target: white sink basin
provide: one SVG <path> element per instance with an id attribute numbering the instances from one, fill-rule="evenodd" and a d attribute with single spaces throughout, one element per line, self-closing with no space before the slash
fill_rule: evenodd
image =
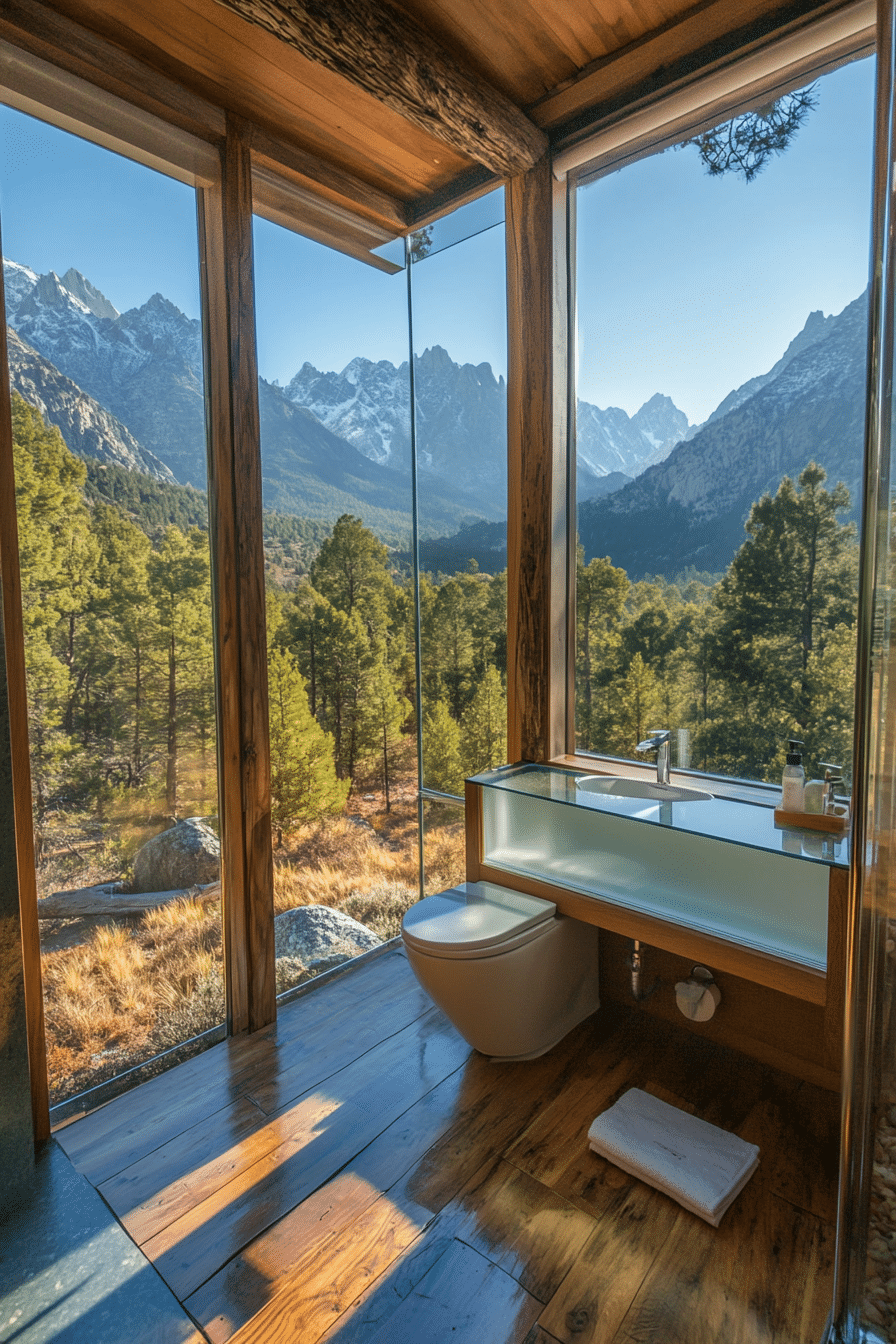
<path id="1" fill-rule="evenodd" d="M 667 802 L 710 801 L 714 795 L 700 789 L 615 776 L 599 776 L 587 775 L 576 778 L 576 786 L 578 790 L 587 793 Z"/>

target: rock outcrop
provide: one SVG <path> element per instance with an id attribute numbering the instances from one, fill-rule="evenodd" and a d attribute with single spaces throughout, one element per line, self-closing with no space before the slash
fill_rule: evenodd
<path id="1" fill-rule="evenodd" d="M 134 860 L 134 891 L 139 892 L 158 892 L 216 882 L 220 874 L 220 844 L 217 836 L 201 817 L 183 819 L 171 828 L 151 838 L 137 853 Z"/>
<path id="2" fill-rule="evenodd" d="M 275 920 L 275 953 L 278 960 L 285 958 L 301 963 L 308 972 L 320 973 L 382 944 L 382 939 L 370 929 L 339 910 L 320 905 L 308 905 L 289 910 L 277 916 Z"/>

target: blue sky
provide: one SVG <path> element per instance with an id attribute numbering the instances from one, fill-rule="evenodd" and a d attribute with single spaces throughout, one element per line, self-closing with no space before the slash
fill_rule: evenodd
<path id="1" fill-rule="evenodd" d="M 873 63 L 863 60 L 830 75 L 819 86 L 820 102 L 790 149 L 752 183 L 707 177 L 693 149 L 658 155 L 582 189 L 579 210 L 579 395 L 600 405 L 620 405 L 631 414 L 655 392 L 668 393 L 693 421 L 704 418 L 730 389 L 772 365 L 814 309 L 839 313 L 867 284 Z M 0 209 L 4 254 L 41 272 L 77 267 L 121 310 L 140 305 L 158 290 L 193 317 L 199 312 L 194 195 L 189 188 L 9 109 L 0 108 Z M 407 355 L 405 276 L 390 277 L 261 220 L 256 226 L 256 284 L 259 319 L 259 365 L 264 376 L 286 382 L 307 358 L 320 369 L 340 369 L 356 355 L 400 363 Z M 439 343 L 459 362 L 489 362 L 496 373 L 506 373 L 503 230 L 495 227 L 414 266 L 416 349 Z"/>
<path id="2" fill-rule="evenodd" d="M 813 310 L 838 313 L 864 290 L 868 279 L 874 63 L 865 59 L 834 72 L 817 83 L 819 102 L 784 155 L 774 159 L 751 184 L 732 174 L 709 178 L 693 146 L 656 155 L 590 185 L 580 192 L 578 230 L 579 393 L 599 406 L 618 405 L 631 414 L 656 391 L 669 395 L 693 422 L 704 419 L 730 390 L 774 364 Z"/>

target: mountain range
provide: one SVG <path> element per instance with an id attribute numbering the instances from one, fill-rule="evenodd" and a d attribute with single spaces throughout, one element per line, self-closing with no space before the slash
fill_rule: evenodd
<path id="1" fill-rule="evenodd" d="M 122 314 L 77 270 L 39 275 L 25 265 L 4 261 L 8 325 L 16 332 L 18 389 L 70 438 L 74 423 L 49 390 L 64 377 L 114 420 L 92 435 L 75 434 L 74 450 L 182 483 L 203 486 L 206 474 L 200 325 L 158 293 L 141 306 Z M 312 516 L 353 508 L 405 512 L 410 456 L 408 365 L 354 358 L 341 373 L 319 371 L 306 362 L 285 388 L 259 381 L 266 504 Z M 416 359 L 418 466 L 423 483 L 424 506 L 432 524 L 506 515 L 506 384 L 488 365 L 456 364 L 442 347 L 433 346 Z M 604 411 L 582 402 L 581 498 L 606 491 L 606 477 L 632 476 L 663 455 L 687 428 L 687 418 L 666 398 L 655 396 L 631 419 L 618 407 Z"/>
<path id="2" fill-rule="evenodd" d="M 668 397 L 656 393 L 631 417 L 618 407 L 602 409 L 580 399 L 577 409 L 577 488 L 580 538 L 587 556 L 608 555 L 631 574 L 723 569 L 743 539 L 743 523 L 752 501 L 815 458 L 858 499 L 861 465 L 867 296 L 862 296 L 836 317 L 814 312 L 774 367 L 730 392 L 704 424 L 694 427 Z M 206 463 L 200 327 L 160 294 L 122 314 L 77 270 L 41 275 L 16 262 L 4 261 L 12 385 L 60 430 L 73 451 L 169 482 L 205 487 Z M 307 361 L 285 387 L 259 380 L 264 505 L 303 517 L 333 521 L 343 512 L 356 513 L 391 544 L 405 544 L 409 529 L 410 437 L 408 366 L 358 357 L 339 372 L 321 372 Z M 470 544 L 489 568 L 501 562 L 506 511 L 506 384 L 488 365 L 457 364 L 436 345 L 415 359 L 416 419 L 421 532 L 433 554 L 424 563 L 448 569 Z"/>
<path id="3" fill-rule="evenodd" d="M 774 493 L 785 474 L 794 479 L 811 459 L 827 470 L 829 487 L 842 480 L 850 490 L 854 518 L 860 503 L 866 387 L 867 291 L 834 317 L 811 313 L 804 327 L 772 370 L 734 390 L 691 438 L 675 446 L 664 461 L 649 467 L 635 480 L 607 498 L 588 500 L 579 507 L 579 535 L 587 557 L 608 555 L 633 578 L 655 573 L 674 574 L 690 567 L 709 572 L 723 571 L 745 538 L 743 525 L 752 504 L 767 492 Z"/>

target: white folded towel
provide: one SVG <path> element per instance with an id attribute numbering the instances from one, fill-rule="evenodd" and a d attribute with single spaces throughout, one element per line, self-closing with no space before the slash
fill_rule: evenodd
<path id="1" fill-rule="evenodd" d="M 661 1101 L 639 1089 L 630 1089 L 610 1108 L 595 1119 L 588 1132 L 590 1147 L 597 1153 L 625 1171 L 669 1195 L 681 1205 L 717 1227 L 722 1217 L 758 1167 L 759 1148 L 732 1134 Z"/>

